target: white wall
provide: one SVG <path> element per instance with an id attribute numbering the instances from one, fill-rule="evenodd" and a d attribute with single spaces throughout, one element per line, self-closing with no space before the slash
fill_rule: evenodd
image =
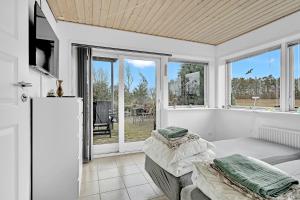
<path id="1" fill-rule="evenodd" d="M 177 126 L 186 128 L 191 132 L 199 134 L 204 139 L 212 141 L 216 139 L 215 130 L 215 129 L 217 122 L 215 119 L 216 118 L 217 110 L 215 109 L 199 109 L 201 108 L 187 109 L 179 108 L 175 110 L 173 108 L 169 108 L 168 115 L 168 125 L 171 126 Z"/>
<path id="2" fill-rule="evenodd" d="M 30 69 L 29 72 L 29 79 L 33 86 L 30 90 L 30 94 L 28 94 L 32 97 L 45 97 L 50 89 L 56 89 L 56 79 L 46 75 L 42 74 L 39 72 L 32 69 Z M 59 38 L 60 38 L 60 34 L 57 28 L 57 24 L 55 18 L 54 18 L 50 9 L 46 1 L 47 0 L 42 0 L 41 8 L 52 28 L 58 37 Z M 34 4 L 35 0 L 29 0 L 29 17 L 32 18 L 34 17 Z M 40 5 L 40 1 L 36 1 L 39 3 Z"/>
<path id="3" fill-rule="evenodd" d="M 218 140 L 233 138 L 242 137 L 256 136 L 258 132 L 258 128 L 262 126 L 267 126 L 283 128 L 296 130 L 300 130 L 299 124 L 300 120 L 300 115 L 293 113 L 294 114 L 276 112 L 278 113 L 244 110 L 230 110 L 218 109 L 215 120 L 216 122 L 215 135 L 216 133 L 215 139 Z"/>
<path id="4" fill-rule="evenodd" d="M 292 41 L 300 38 L 300 11 L 291 15 L 274 22 L 258 29 L 241 36 L 217 46 L 216 51 L 216 107 L 221 108 L 225 103 L 225 87 L 226 83 L 225 78 L 225 60 L 236 57 L 278 45 L 284 44 L 288 41 Z M 234 109 L 226 110 L 219 109 L 216 114 L 215 122 L 216 122 L 215 134 L 217 140 L 230 138 L 250 136 L 254 134 L 258 126 L 263 125 L 295 129 L 300 129 L 299 125 L 300 121 L 300 114 L 279 113 L 235 110 Z"/>

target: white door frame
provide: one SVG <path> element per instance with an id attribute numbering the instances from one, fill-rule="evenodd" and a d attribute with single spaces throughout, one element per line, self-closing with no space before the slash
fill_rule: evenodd
<path id="1" fill-rule="evenodd" d="M 124 63 L 125 59 L 127 59 L 153 61 L 155 62 L 156 76 L 156 127 L 159 128 L 161 124 L 161 104 L 162 92 L 161 79 L 161 61 L 162 57 L 153 55 L 136 53 L 117 51 L 107 50 L 93 49 L 92 54 L 94 56 L 106 57 L 111 58 L 115 58 L 119 60 L 119 88 L 118 105 L 119 103 L 118 109 L 119 117 L 118 115 L 119 125 L 119 142 L 117 143 L 98 145 L 93 145 L 93 155 L 108 153 L 124 152 L 128 152 L 141 151 L 144 141 L 131 142 L 125 143 L 125 131 L 124 122 L 125 118 L 124 111 L 124 83 Z"/>
<path id="2" fill-rule="evenodd" d="M 7 1 L 0 1 L 0 10 L 1 14 L 0 25 L 0 84 L 1 91 L 0 94 L 0 156 L 1 160 L 0 171 L 0 199 L 7 200 L 30 200 L 30 110 L 30 102 L 29 98 L 24 103 L 21 99 L 22 94 L 28 95 L 28 88 L 20 87 L 17 83 L 21 81 L 28 82 L 29 69 L 28 36 L 28 22 L 29 18 L 28 11 L 28 0 L 11 0 Z"/>

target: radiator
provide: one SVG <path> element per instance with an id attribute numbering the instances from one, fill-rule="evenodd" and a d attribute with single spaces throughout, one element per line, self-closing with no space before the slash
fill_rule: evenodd
<path id="1" fill-rule="evenodd" d="M 300 130 L 294 130 L 282 128 L 277 128 L 273 127 L 263 126 L 264 127 L 260 127 L 258 131 L 258 138 L 264 140 L 268 141 L 285 145 L 297 148 L 300 148 Z"/>

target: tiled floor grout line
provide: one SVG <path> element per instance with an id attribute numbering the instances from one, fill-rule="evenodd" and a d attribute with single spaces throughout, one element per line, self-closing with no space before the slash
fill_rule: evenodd
<path id="1" fill-rule="evenodd" d="M 128 196 L 129 200 L 131 200 L 131 198 L 129 194 L 128 189 L 129 187 L 126 186 L 124 182 L 124 178 L 122 177 L 134 174 L 142 174 L 144 178 L 145 178 L 147 182 L 146 184 L 150 184 L 144 175 L 143 174 L 143 173 L 139 167 L 137 163 L 132 164 L 134 165 L 127 165 L 128 166 L 134 166 L 138 168 L 139 172 L 125 175 L 116 176 L 119 177 L 122 179 L 124 186 L 124 188 Z M 101 200 L 100 182 L 99 171 L 101 170 L 97 170 L 98 180 L 99 192 L 99 196 L 100 200 Z M 126 165 L 120 165 L 120 166 L 117 165 L 116 167 L 119 171 L 119 167 L 124 166 Z M 120 190 L 122 189 L 119 189 L 115 190 L 108 191 L 106 192 L 118 191 L 116 190 Z M 111 179 L 109 178 L 104 178 L 106 179 L 102 179 L 100 180 Z M 97 166 L 97 169 L 99 169 L 98 167 L 100 166 Z M 110 177 L 113 178 L 117 178 L 115 177 Z M 136 186 L 131 186 L 131 187 L 135 187 Z M 145 185 L 143 184 L 142 184 L 140 185 Z M 152 189 L 152 186 L 150 185 L 151 187 Z M 104 192 L 103 192 L 101 193 L 106 193 Z"/>
<path id="2" fill-rule="evenodd" d="M 149 185 L 152 190 L 154 193 L 155 197 L 154 197 L 150 199 L 154 199 L 159 198 L 164 196 L 164 194 L 159 193 L 156 189 L 152 184 L 151 180 L 147 177 L 146 176 L 144 167 L 140 167 L 145 163 L 139 158 L 134 159 L 132 160 L 128 160 L 133 163 L 123 165 L 122 162 L 127 162 L 126 159 L 122 161 L 112 160 L 112 165 L 115 167 L 104 169 L 100 169 L 101 163 L 101 157 L 100 160 L 94 161 L 97 162 L 92 164 L 97 166 L 96 167 L 96 172 L 98 180 L 97 179 L 98 190 L 98 194 L 94 194 L 86 195 L 85 197 L 91 196 L 94 195 L 98 195 L 100 200 L 101 200 L 101 194 L 120 190 L 120 191 L 125 189 L 126 193 L 128 196 L 129 200 L 133 199 L 130 197 L 129 193 L 129 189 L 133 187 L 136 187 L 144 185 Z M 101 193 L 100 186 L 100 181 L 109 179 L 113 179 L 111 178 L 120 178 L 124 186 L 124 188 L 116 189 L 108 191 L 102 192 Z M 124 177 L 128 176 L 140 173 L 145 180 L 145 183 L 136 185 L 128 186 L 126 186 Z M 104 178 L 100 179 L 100 171 L 105 170 L 110 170 L 112 169 L 117 169 L 119 174 L 118 175 L 118 176 Z M 126 167 L 128 166 L 133 166 L 138 169 L 137 170 L 136 172 L 127 174 L 121 174 L 120 172 L 120 168 L 122 167 Z M 95 180 L 90 180 L 88 181 L 83 182 L 83 184 L 86 182 L 86 183 L 91 182 L 95 182 Z M 85 171 L 85 173 L 91 172 L 92 174 L 94 169 L 90 170 Z"/>
<path id="3" fill-rule="evenodd" d="M 98 196 L 99 196 L 99 200 L 101 200 L 101 197 L 100 190 Z"/>
<path id="4" fill-rule="evenodd" d="M 148 183 L 146 184 L 149 184 L 152 189 L 153 190 L 155 194 L 160 195 L 158 194 L 157 194 L 155 190 L 148 179 L 147 178 L 144 173 L 145 172 L 141 172 L 144 177 Z M 162 194 L 161 196 L 159 196 L 152 198 L 152 199 L 163 196 Z M 155 183 L 154 182 L 154 184 L 155 184 Z"/>
<path id="5" fill-rule="evenodd" d="M 129 198 L 129 200 L 131 200 L 131 198 L 129 194 L 129 192 L 125 184 L 123 185 L 125 185 L 125 189 Z"/>

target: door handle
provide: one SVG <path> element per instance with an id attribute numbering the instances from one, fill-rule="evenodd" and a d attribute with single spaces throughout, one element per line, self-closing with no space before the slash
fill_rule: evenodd
<path id="1" fill-rule="evenodd" d="M 27 102 L 27 101 L 29 97 L 24 93 L 21 95 L 21 98 L 22 102 Z"/>
<path id="2" fill-rule="evenodd" d="M 15 84 L 14 85 L 22 88 L 27 87 L 32 87 L 32 83 L 24 82 L 25 81 L 21 81 Z"/>

